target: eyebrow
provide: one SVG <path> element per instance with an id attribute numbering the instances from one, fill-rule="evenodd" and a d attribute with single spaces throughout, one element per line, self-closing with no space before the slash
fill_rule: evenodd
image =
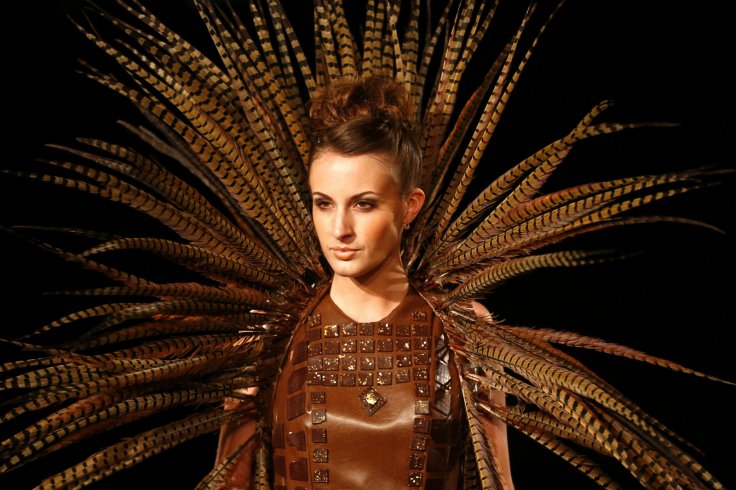
<path id="1" fill-rule="evenodd" d="M 380 193 L 373 191 L 365 191 L 360 193 L 359 193 L 352 196 L 351 195 L 349 199 L 353 200 L 358 199 L 367 195 L 371 195 L 380 196 Z M 320 196 L 326 198 L 331 198 L 330 196 L 321 192 L 317 191 L 313 191 L 312 193 L 312 197 L 316 197 Z"/>

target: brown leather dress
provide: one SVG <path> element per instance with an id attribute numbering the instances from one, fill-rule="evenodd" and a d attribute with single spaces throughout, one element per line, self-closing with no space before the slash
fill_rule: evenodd
<path id="1" fill-rule="evenodd" d="M 323 489 L 395 489 L 406 488 L 457 489 L 460 455 L 464 439 L 462 432 L 462 415 L 458 374 L 441 325 L 424 299 L 411 289 L 396 309 L 380 322 L 359 323 L 352 320 L 337 307 L 326 293 L 311 313 L 297 328 L 275 388 L 272 431 L 274 490 Z"/>

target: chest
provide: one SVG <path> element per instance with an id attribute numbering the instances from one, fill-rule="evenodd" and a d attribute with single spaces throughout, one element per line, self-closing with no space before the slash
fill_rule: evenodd
<path id="1" fill-rule="evenodd" d="M 462 446 L 460 396 L 458 376 L 445 333 L 426 302 L 418 297 L 406 300 L 384 321 L 372 323 L 355 323 L 328 301 L 319 304 L 312 314 L 297 328 L 276 384 L 273 406 L 272 447 L 275 489 L 322 488 L 455 488 L 460 450 Z"/>

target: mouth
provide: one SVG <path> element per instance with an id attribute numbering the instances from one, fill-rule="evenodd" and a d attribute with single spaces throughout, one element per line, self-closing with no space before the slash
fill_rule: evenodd
<path id="1" fill-rule="evenodd" d="M 338 247 L 334 247 L 331 249 L 334 256 L 339 260 L 350 260 L 358 251 L 357 249 Z"/>

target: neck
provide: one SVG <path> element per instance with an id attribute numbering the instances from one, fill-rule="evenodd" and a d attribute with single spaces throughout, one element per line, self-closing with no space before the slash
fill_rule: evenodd
<path id="1" fill-rule="evenodd" d="M 334 303 L 346 314 L 354 320 L 360 322 L 369 322 L 381 320 L 393 311 L 403 299 L 409 288 L 408 278 L 399 261 L 385 269 L 372 274 L 356 278 L 334 275 L 330 291 L 330 296 Z"/>

